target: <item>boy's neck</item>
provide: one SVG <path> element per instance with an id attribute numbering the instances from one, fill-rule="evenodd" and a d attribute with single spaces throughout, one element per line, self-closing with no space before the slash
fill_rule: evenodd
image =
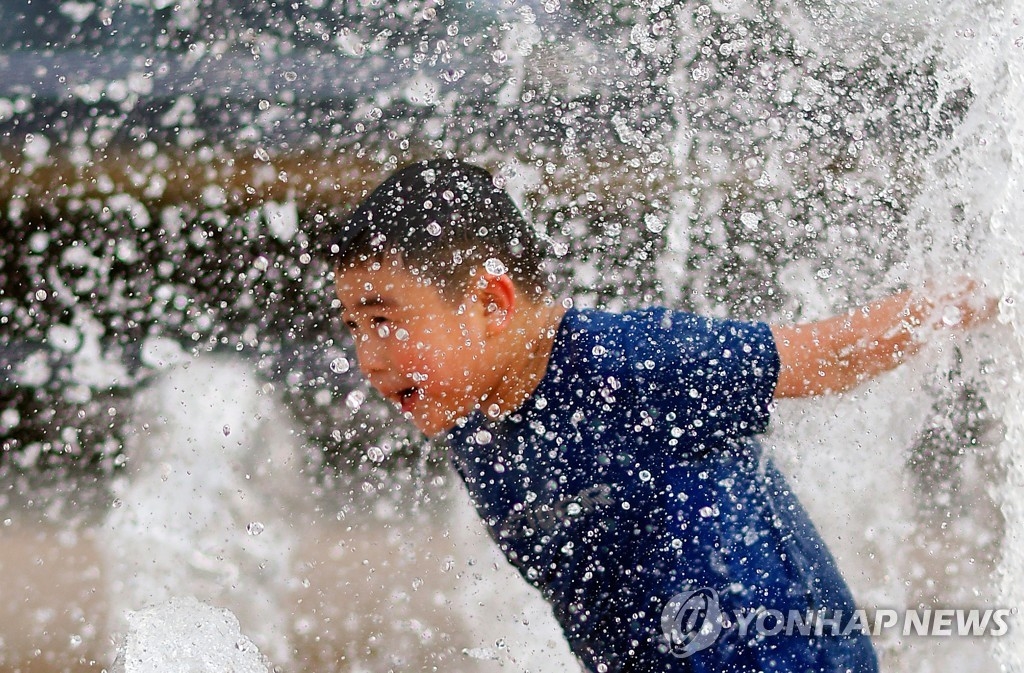
<path id="1" fill-rule="evenodd" d="M 490 418 L 497 418 L 516 411 L 534 392 L 546 373 L 556 335 L 566 310 L 558 301 L 539 301 L 535 303 L 522 303 L 513 319 L 513 323 L 494 344 L 496 361 L 495 372 L 502 372 L 491 392 L 480 402 L 482 411 Z"/>

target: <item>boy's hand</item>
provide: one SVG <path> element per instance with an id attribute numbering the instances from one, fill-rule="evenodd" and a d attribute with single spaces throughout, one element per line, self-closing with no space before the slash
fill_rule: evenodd
<path id="1" fill-rule="evenodd" d="M 812 323 L 783 327 L 771 326 L 782 363 L 774 397 L 800 397 L 847 390 L 870 378 L 897 366 L 920 349 L 937 332 L 968 329 L 992 319 L 996 315 L 998 300 L 985 292 L 980 284 L 970 278 L 960 278 L 946 290 L 937 289 L 932 283 L 922 292 L 903 292 L 850 311 L 844 315 Z"/>
<path id="2" fill-rule="evenodd" d="M 967 277 L 960 277 L 945 289 L 932 282 L 926 284 L 922 301 L 931 305 L 932 327 L 936 329 L 953 328 L 966 330 L 993 319 L 998 314 L 998 298 L 984 292 L 984 288 L 974 279 Z"/>

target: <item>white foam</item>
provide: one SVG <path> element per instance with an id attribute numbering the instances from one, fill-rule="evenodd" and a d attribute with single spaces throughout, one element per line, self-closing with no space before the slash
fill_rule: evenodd
<path id="1" fill-rule="evenodd" d="M 127 445 L 127 474 L 113 485 L 116 496 L 103 529 L 113 602 L 113 632 L 124 631 L 123 615 L 129 610 L 179 597 L 193 596 L 231 608 L 267 654 L 282 665 L 290 658 L 289 594 L 294 585 L 293 555 L 299 539 L 291 518 L 311 509 L 295 505 L 308 489 L 299 474 L 297 434 L 269 385 L 257 380 L 246 363 L 206 357 L 169 371 L 140 395 L 134 420 L 139 430 Z"/>
<path id="2" fill-rule="evenodd" d="M 268 673 L 272 668 L 253 642 L 240 631 L 238 619 L 228 610 L 215 608 L 189 597 L 175 599 L 128 614 L 128 632 L 113 668 L 114 673 Z"/>

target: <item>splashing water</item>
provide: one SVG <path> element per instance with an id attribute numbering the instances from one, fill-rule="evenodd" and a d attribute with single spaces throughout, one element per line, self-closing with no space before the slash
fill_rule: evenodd
<path id="1" fill-rule="evenodd" d="M 1024 354 L 1024 326 L 1018 308 L 1024 285 L 1024 233 L 1020 215 L 1024 209 L 1024 2 L 1012 0 L 1002 3 L 940 3 L 941 30 L 932 38 L 940 50 L 942 67 L 938 79 L 947 96 L 968 89 L 971 99 L 966 114 L 947 139 L 938 142 L 924 169 L 924 186 L 910 218 L 918 223 L 910 258 L 935 277 L 946 278 L 964 271 L 983 282 L 992 296 L 1001 296 L 999 323 L 1007 327 L 988 330 L 971 344 L 946 344 L 962 364 L 947 381 L 954 387 L 977 388 L 997 429 L 981 439 L 982 461 L 989 464 L 979 470 L 978 454 L 969 449 L 959 456 L 965 476 L 975 467 L 974 477 L 960 482 L 971 511 L 964 518 L 973 527 L 974 539 L 961 550 L 970 555 L 970 562 L 994 567 L 995 573 L 973 573 L 963 566 L 964 590 L 954 594 L 962 604 L 1018 608 L 1024 598 L 1024 547 L 1019 543 L 1024 529 L 1024 513 L 1018 497 L 1024 476 L 1024 389 L 1020 373 Z M 987 643 L 1005 670 L 1024 671 L 1024 634 L 1017 625 L 1006 636 Z M 956 565 L 949 549 L 943 560 Z M 965 657 L 962 665 L 977 665 Z"/>
<path id="2" fill-rule="evenodd" d="M 752 2 L 720 0 L 668 9 L 651 1 L 623 20 L 600 2 L 574 15 L 573 3 L 520 3 L 469 45 L 478 15 L 441 25 L 429 52 L 404 51 L 409 25 L 428 26 L 439 18 L 432 3 L 409 3 L 326 37 L 345 53 L 293 57 L 287 29 L 236 54 L 215 40 L 195 42 L 171 67 L 115 64 L 114 73 L 69 92 L 86 109 L 105 98 L 120 103 L 85 130 L 58 124 L 50 135 L 31 124 L 32 105 L 20 90 L 0 97 L 0 122 L 27 122 L 14 187 L 0 214 L 29 260 L 1 303 L 4 331 L 15 327 L 10 368 L 22 397 L 0 417 L 4 429 L 31 425 L 30 410 L 62 431 L 63 453 L 34 437 L 11 456 L 21 470 L 79 455 L 85 442 L 44 414 L 62 404 L 107 420 L 117 410 L 96 393 L 116 382 L 140 387 L 145 375 L 188 359 L 180 346 L 213 341 L 287 361 L 295 347 L 273 334 L 298 332 L 334 375 L 353 376 L 347 353 L 309 317 L 327 312 L 324 281 L 308 254 L 327 226 L 309 216 L 305 193 L 336 200 L 345 180 L 324 167 L 353 164 L 363 181 L 422 155 L 448 151 L 489 163 L 547 232 L 579 305 L 623 306 L 658 301 L 715 314 L 782 321 L 820 318 L 902 286 L 970 274 L 1004 297 L 999 325 L 932 345 L 910 365 L 840 398 L 779 405 L 769 444 L 822 530 L 863 607 L 1024 605 L 1024 377 L 1024 319 L 1019 315 L 1024 279 L 1024 2 Z M 170 649 L 193 641 L 175 629 L 191 619 L 227 627 L 222 639 L 198 640 L 206 655 L 237 636 L 231 617 L 180 597 L 192 596 L 235 612 L 245 632 L 278 664 L 292 664 L 295 648 L 329 666 L 458 670 L 571 670 L 573 662 L 549 616 L 473 524 L 464 498 L 393 467 L 399 426 L 376 410 L 363 388 L 331 387 L 296 369 L 282 374 L 290 393 L 311 391 L 306 429 L 282 411 L 280 398 L 237 361 L 211 358 L 167 373 L 140 394 L 126 440 L 127 466 L 115 474 L 100 523 L 64 515 L 82 494 L 58 486 L 55 505 L 0 515 L 8 539 L 25 545 L 23 582 L 43 592 L 78 560 L 107 583 L 103 592 L 82 581 L 27 620 L 13 611 L 34 597 L 12 598 L 1 622 L 62 634 L 75 659 L 88 641 L 105 642 L 99 622 Z M 980 640 L 880 639 L 883 670 L 947 671 L 998 667 L 1024 672 L 1024 630 L 1017 623 L 1006 637 Z M 124 155 L 146 157 L 122 178 L 101 161 L 123 113 L 153 89 L 151 75 L 174 96 L 153 106 L 160 119 L 123 132 L 146 141 Z M 253 103 L 224 135 L 239 138 L 245 162 L 219 143 L 206 101 L 178 79 L 212 82 Z M 85 177 L 68 185 L 74 215 L 22 215 L 65 186 L 35 187 L 65 148 Z M 307 443 L 366 457 L 356 478 L 310 487 Z M 353 68 L 357 99 L 310 112 L 301 101 L 337 89 L 339 65 Z M 174 12 L 174 33 L 220 20 L 190 1 Z M 106 7 L 64 2 L 61 12 L 75 21 L 110 19 Z M 302 153 L 326 144 L 329 160 L 314 170 L 280 149 L 290 143 Z M 322 22 L 309 20 L 294 39 L 314 55 Z M 378 79 L 373 69 L 391 50 L 409 61 Z M 235 184 L 212 168 L 237 161 L 246 176 Z M 260 31 L 288 21 L 256 7 Z M 4 630 L 9 652 L 32 637 Z M 144 3 L 129 3 L 133 18 L 155 19 Z M 137 342 L 141 373 L 123 363 Z M 232 106 L 211 95 L 215 118 Z M 147 136 L 172 138 L 169 154 Z M 257 32 L 238 29 L 231 38 L 244 42 Z M 475 72 L 473 48 L 488 65 Z M 79 596 L 110 595 L 99 605 Z"/>
<path id="3" fill-rule="evenodd" d="M 231 608 L 246 625 L 246 629 L 276 662 L 287 663 L 290 658 L 288 609 L 298 537 L 293 520 L 307 486 L 300 476 L 301 457 L 294 445 L 295 430 L 267 384 L 255 378 L 243 362 L 207 358 L 195 360 L 168 372 L 138 398 L 137 432 L 127 447 L 127 471 L 113 486 L 120 506 L 110 509 L 104 528 L 108 572 L 111 578 L 113 632 L 124 631 L 123 615 L 134 609 L 180 597 L 195 597 Z"/>
<path id="4" fill-rule="evenodd" d="M 484 673 L 512 664 L 540 671 L 571 671 L 572 662 L 542 601 L 515 578 L 473 517 L 465 496 L 444 486 L 427 490 L 425 504 L 398 474 L 372 494 L 352 483 L 316 495 L 312 482 L 303 475 L 305 465 L 294 428 L 272 386 L 255 378 L 242 361 L 206 356 L 164 374 L 138 399 L 138 433 L 129 445 L 127 474 L 116 484 L 117 506 L 110 509 L 100 533 L 110 594 L 111 634 L 128 634 L 119 656 L 122 673 L 155 671 L 171 661 L 189 671 L 218 670 L 234 649 L 248 672 L 259 666 L 255 642 L 277 666 L 298 666 L 292 652 L 301 651 L 306 668 L 339 666 L 330 653 L 361 665 L 386 667 L 446 662 L 447 670 Z M 232 430 L 227 436 L 221 429 L 226 420 Z"/>
<path id="5" fill-rule="evenodd" d="M 962 162 L 953 174 L 972 224 L 976 222 L 984 233 L 976 254 L 984 278 L 1003 295 L 999 320 L 1011 328 L 1012 336 L 994 345 L 1002 355 L 990 371 L 992 378 L 990 399 L 1005 429 L 999 451 L 1005 473 L 993 487 L 1006 523 L 998 569 L 998 594 L 1001 604 L 1019 608 L 1024 602 L 1024 509 L 1020 497 L 1024 480 L 1024 380 L 1021 373 L 1024 362 L 1024 318 L 1019 311 L 1024 288 L 1024 122 L 1024 3 L 1014 0 L 1001 5 L 980 7 L 984 20 L 972 40 L 961 41 L 951 58 L 956 74 L 968 80 L 977 98 L 978 113 L 969 118 L 956 149 L 963 153 Z M 1017 627 L 997 643 L 1000 662 L 1010 671 L 1024 671 L 1024 631 Z"/>
<path id="6" fill-rule="evenodd" d="M 759 282 L 777 289 L 783 319 L 820 319 L 897 287 L 954 284 L 965 274 L 979 280 L 991 296 L 1003 296 L 1000 324 L 951 338 L 940 335 L 915 361 L 841 397 L 778 404 L 774 429 L 766 439 L 825 536 L 862 608 L 1011 608 L 1024 599 L 1024 565 L 1019 541 L 1024 512 L 1016 496 L 1022 483 L 1021 321 L 1016 308 L 1024 279 L 1022 247 L 1024 108 L 1024 6 L 1020 3 L 935 2 L 915 5 L 912 13 L 893 4 L 840 3 L 791 5 L 780 20 L 808 58 L 791 78 L 759 80 L 755 61 L 750 84 L 804 98 L 805 119 L 829 119 L 815 106 L 829 98 L 828 77 L 840 82 L 857 62 L 870 62 L 875 48 L 896 57 L 900 73 L 924 72 L 933 85 L 908 92 L 884 114 L 903 131 L 896 146 L 879 143 L 869 122 L 877 83 L 866 90 L 850 79 L 833 102 L 850 144 L 834 151 L 857 169 L 823 179 L 840 183 L 852 201 L 812 193 L 807 165 L 792 162 L 815 151 L 799 139 L 803 122 L 776 98 L 753 96 L 748 133 L 768 139 L 747 151 L 754 189 L 734 182 L 719 163 L 724 149 L 745 146 L 708 135 L 695 107 L 679 106 L 675 162 L 694 188 L 677 192 L 661 275 L 669 295 L 685 301 L 690 288 L 697 308 L 714 314 L 743 293 L 723 286 L 730 268 L 700 259 L 710 244 L 694 222 L 707 222 L 709 210 L 739 222 L 739 232 L 713 219 L 703 230 L 743 251 L 747 262 L 768 251 L 776 256 L 770 275 Z M 1001 666 L 1022 671 L 1024 639 L 1012 629 L 999 639 L 876 637 L 883 670 L 948 671 Z M 837 222 L 848 221 L 824 258 L 807 257 L 805 233 L 785 224 L 792 213 L 829 197 Z M 693 97 L 715 68 L 697 57 L 679 60 L 674 85 L 680 97 Z M 690 26 L 695 50 L 701 44 L 700 21 Z M 731 3 L 732 12 L 757 14 L 747 3 Z M 711 176 L 691 172 L 694 161 L 706 165 Z M 778 136 L 762 118 L 791 131 Z M 788 245 L 773 249 L 772 238 L 788 237 Z M 891 197 L 892 211 L 877 206 Z"/>
<path id="7" fill-rule="evenodd" d="M 222 673 L 229 670 L 235 673 L 267 673 L 273 669 L 254 644 L 240 632 L 238 620 L 227 610 L 213 608 L 190 597 L 172 599 L 164 603 L 127 614 L 128 632 L 112 669 L 114 673 Z"/>

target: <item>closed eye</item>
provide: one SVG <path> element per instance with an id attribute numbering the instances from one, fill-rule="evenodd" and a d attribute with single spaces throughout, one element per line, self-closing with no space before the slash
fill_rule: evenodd
<path id="1" fill-rule="evenodd" d="M 390 322 L 390 319 L 384 316 L 372 316 L 368 318 L 369 327 L 377 328 Z M 359 332 L 360 326 L 358 322 L 354 319 L 344 320 L 344 326 L 354 333 Z"/>

